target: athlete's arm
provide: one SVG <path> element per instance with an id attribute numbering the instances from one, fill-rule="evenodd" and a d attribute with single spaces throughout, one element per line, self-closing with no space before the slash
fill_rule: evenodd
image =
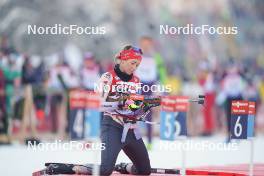
<path id="1" fill-rule="evenodd" d="M 105 102 L 106 99 L 108 95 L 111 88 L 111 84 L 113 79 L 111 74 L 108 72 L 107 72 L 103 74 L 99 80 L 97 84 L 97 86 L 98 86 L 96 90 L 99 94 L 101 98 L 101 102 Z"/>

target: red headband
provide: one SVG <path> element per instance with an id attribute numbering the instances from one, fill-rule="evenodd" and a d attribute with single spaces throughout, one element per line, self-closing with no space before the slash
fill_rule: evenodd
<path id="1" fill-rule="evenodd" d="M 142 57 L 140 53 L 132 49 L 128 49 L 130 50 L 125 50 L 121 51 L 117 57 L 118 59 L 123 60 L 136 59 L 141 61 L 142 59 Z"/>

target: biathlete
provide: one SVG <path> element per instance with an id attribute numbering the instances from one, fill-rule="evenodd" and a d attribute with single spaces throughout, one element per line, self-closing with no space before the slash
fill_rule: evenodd
<path id="1" fill-rule="evenodd" d="M 123 109 L 121 113 L 117 113 L 113 110 L 106 110 L 104 113 L 101 124 L 101 142 L 105 144 L 105 150 L 102 150 L 101 155 L 100 175 L 110 175 L 114 169 L 122 173 L 127 173 L 139 175 L 150 175 L 151 171 L 149 156 L 147 150 L 143 141 L 137 128 L 136 114 L 128 119 L 123 115 L 131 113 L 127 106 L 135 108 L 139 105 L 136 105 L 132 102 L 127 100 L 122 108 Z M 112 100 L 120 98 L 118 93 L 128 93 L 133 94 L 138 93 L 138 86 L 140 82 L 139 78 L 133 74 L 140 64 L 142 59 L 142 53 L 141 49 L 131 46 L 126 46 L 116 57 L 117 63 L 112 71 L 103 74 L 100 80 L 99 84 L 101 88 L 101 95 L 106 104 L 116 103 L 117 102 Z M 131 164 L 122 163 L 115 166 L 118 155 L 122 149 L 132 162 Z M 120 110 L 120 107 L 116 108 Z"/>
<path id="2" fill-rule="evenodd" d="M 113 70 L 102 75 L 99 81 L 99 93 L 102 98 L 102 103 L 104 107 L 111 107 L 109 108 L 105 108 L 101 122 L 101 129 L 100 137 L 105 149 L 101 151 L 101 162 L 99 172 L 100 175 L 111 175 L 114 170 L 124 174 L 145 175 L 150 175 L 151 171 L 149 156 L 147 150 L 137 127 L 138 119 L 145 115 L 144 112 L 143 103 L 126 98 L 122 99 L 123 94 L 127 95 L 138 94 L 140 90 L 140 79 L 133 74 L 140 64 L 142 59 L 142 53 L 141 49 L 128 45 L 115 57 L 117 62 Z M 92 165 L 80 165 L 56 163 L 46 164 L 47 168 L 46 170 L 48 174 L 92 174 Z M 123 163 L 115 165 L 118 155 L 121 150 L 129 157 L 132 163 Z"/>

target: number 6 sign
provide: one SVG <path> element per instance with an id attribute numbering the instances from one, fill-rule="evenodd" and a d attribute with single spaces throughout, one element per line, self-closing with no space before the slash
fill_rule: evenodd
<path id="1" fill-rule="evenodd" d="M 253 136 L 254 125 L 255 107 L 255 103 L 241 100 L 237 100 L 239 101 L 232 101 L 231 114 L 231 139 L 246 139 Z"/>

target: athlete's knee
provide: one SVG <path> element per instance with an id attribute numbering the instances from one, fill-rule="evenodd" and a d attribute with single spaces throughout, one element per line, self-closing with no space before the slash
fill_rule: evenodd
<path id="1" fill-rule="evenodd" d="M 151 173 L 151 169 L 149 168 L 146 169 L 138 171 L 137 175 L 150 175 Z"/>
<path id="2" fill-rule="evenodd" d="M 113 166 L 109 167 L 111 166 L 104 167 L 106 166 L 100 168 L 100 175 L 107 176 L 111 175 L 114 169 L 114 167 Z"/>

